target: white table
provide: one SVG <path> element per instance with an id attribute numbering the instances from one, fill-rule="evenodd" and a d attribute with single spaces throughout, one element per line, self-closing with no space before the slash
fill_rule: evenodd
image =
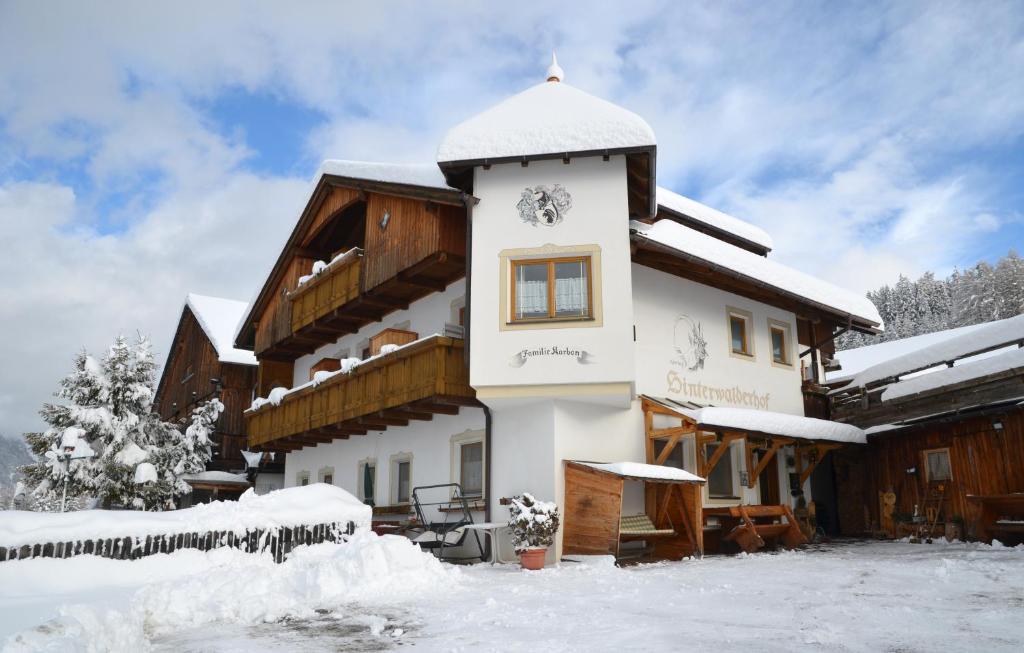
<path id="1" fill-rule="evenodd" d="M 465 529 L 476 531 L 481 531 L 487 534 L 490 538 L 491 549 L 490 562 L 493 566 L 496 562 L 502 562 L 498 558 L 498 544 L 497 533 L 499 529 L 508 527 L 508 522 L 485 522 L 465 525 Z"/>

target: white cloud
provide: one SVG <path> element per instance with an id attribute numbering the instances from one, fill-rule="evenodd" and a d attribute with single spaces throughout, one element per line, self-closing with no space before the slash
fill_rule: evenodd
<path id="1" fill-rule="evenodd" d="M 1024 13 L 1018 3 L 897 3 L 868 6 L 836 5 L 820 11 L 803 3 L 750 5 L 640 1 L 623 11 L 618 2 L 555 6 L 551 3 L 397 3 L 383 10 L 372 3 L 183 2 L 170 6 L 130 2 L 0 3 L 0 237 L 16 246 L 0 260 L 3 331 L 0 359 L 6 362 L 0 393 L 17 399 L 0 407 L 0 430 L 20 430 L 36 423 L 33 413 L 65 370 L 77 346 L 103 347 L 116 330 L 146 330 L 165 343 L 187 290 L 248 299 L 257 287 L 297 216 L 315 160 L 327 157 L 429 161 L 444 129 L 542 77 L 549 51 L 556 48 L 570 83 L 628 106 L 650 120 L 658 135 L 660 181 L 762 225 L 774 234 L 780 259 L 859 290 L 930 268 L 943 272 L 981 238 L 1020 218 L 992 199 L 1003 172 L 963 160 L 962 152 L 1013 142 L 1024 134 Z M 203 107 L 226 91 L 240 88 L 312 109 L 325 118 L 302 142 L 309 161 L 281 163 L 301 176 L 257 177 L 246 171 L 252 147 L 227 120 L 213 121 Z M 71 162 L 88 175 L 80 197 L 45 167 Z M 96 203 L 113 192 L 126 199 L 113 215 L 94 216 Z M 113 221 L 124 230 L 103 236 L 93 225 Z M 20 182 L 39 160 L 43 171 Z"/>

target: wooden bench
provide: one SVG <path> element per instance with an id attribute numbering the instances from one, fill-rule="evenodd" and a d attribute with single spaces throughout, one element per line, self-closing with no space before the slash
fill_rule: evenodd
<path id="1" fill-rule="evenodd" d="M 619 533 L 620 541 L 635 541 L 666 537 L 677 537 L 678 533 L 673 529 L 658 529 L 646 514 L 640 514 L 638 515 L 622 516 L 620 519 L 620 526 Z"/>
<path id="2" fill-rule="evenodd" d="M 981 512 L 977 525 L 977 538 L 982 541 L 990 543 L 999 536 L 1009 536 L 1015 539 L 1024 538 L 1024 493 L 981 496 L 973 495 L 967 495 L 968 500 L 980 504 Z"/>
<path id="3" fill-rule="evenodd" d="M 754 552 L 764 547 L 766 539 L 779 541 L 785 548 L 793 548 L 808 543 L 790 507 L 786 505 L 739 505 L 724 507 L 705 507 L 703 511 L 704 517 L 717 517 L 722 524 L 725 534 L 722 541 L 734 541 L 745 552 Z"/>

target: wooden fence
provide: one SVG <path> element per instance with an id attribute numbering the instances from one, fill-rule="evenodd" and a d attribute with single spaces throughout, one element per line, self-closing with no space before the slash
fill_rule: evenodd
<path id="1" fill-rule="evenodd" d="M 348 521 L 263 529 L 251 529 L 241 534 L 231 531 L 217 531 L 122 537 L 29 544 L 13 547 L 0 546 L 0 562 L 36 558 L 67 558 L 79 555 L 94 555 L 113 559 L 132 560 L 151 555 L 185 549 L 207 551 L 224 547 L 229 547 L 252 553 L 270 553 L 275 562 L 281 563 L 295 547 L 326 542 L 340 543 L 355 531 L 355 523 Z"/>

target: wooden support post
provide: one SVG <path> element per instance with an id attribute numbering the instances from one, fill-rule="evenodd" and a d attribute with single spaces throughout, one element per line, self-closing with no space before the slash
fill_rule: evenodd
<path id="1" fill-rule="evenodd" d="M 753 489 L 756 480 L 764 470 L 785 442 L 778 440 L 773 440 L 771 446 L 758 462 L 754 470 L 750 472 L 748 482 L 748 487 Z"/>

